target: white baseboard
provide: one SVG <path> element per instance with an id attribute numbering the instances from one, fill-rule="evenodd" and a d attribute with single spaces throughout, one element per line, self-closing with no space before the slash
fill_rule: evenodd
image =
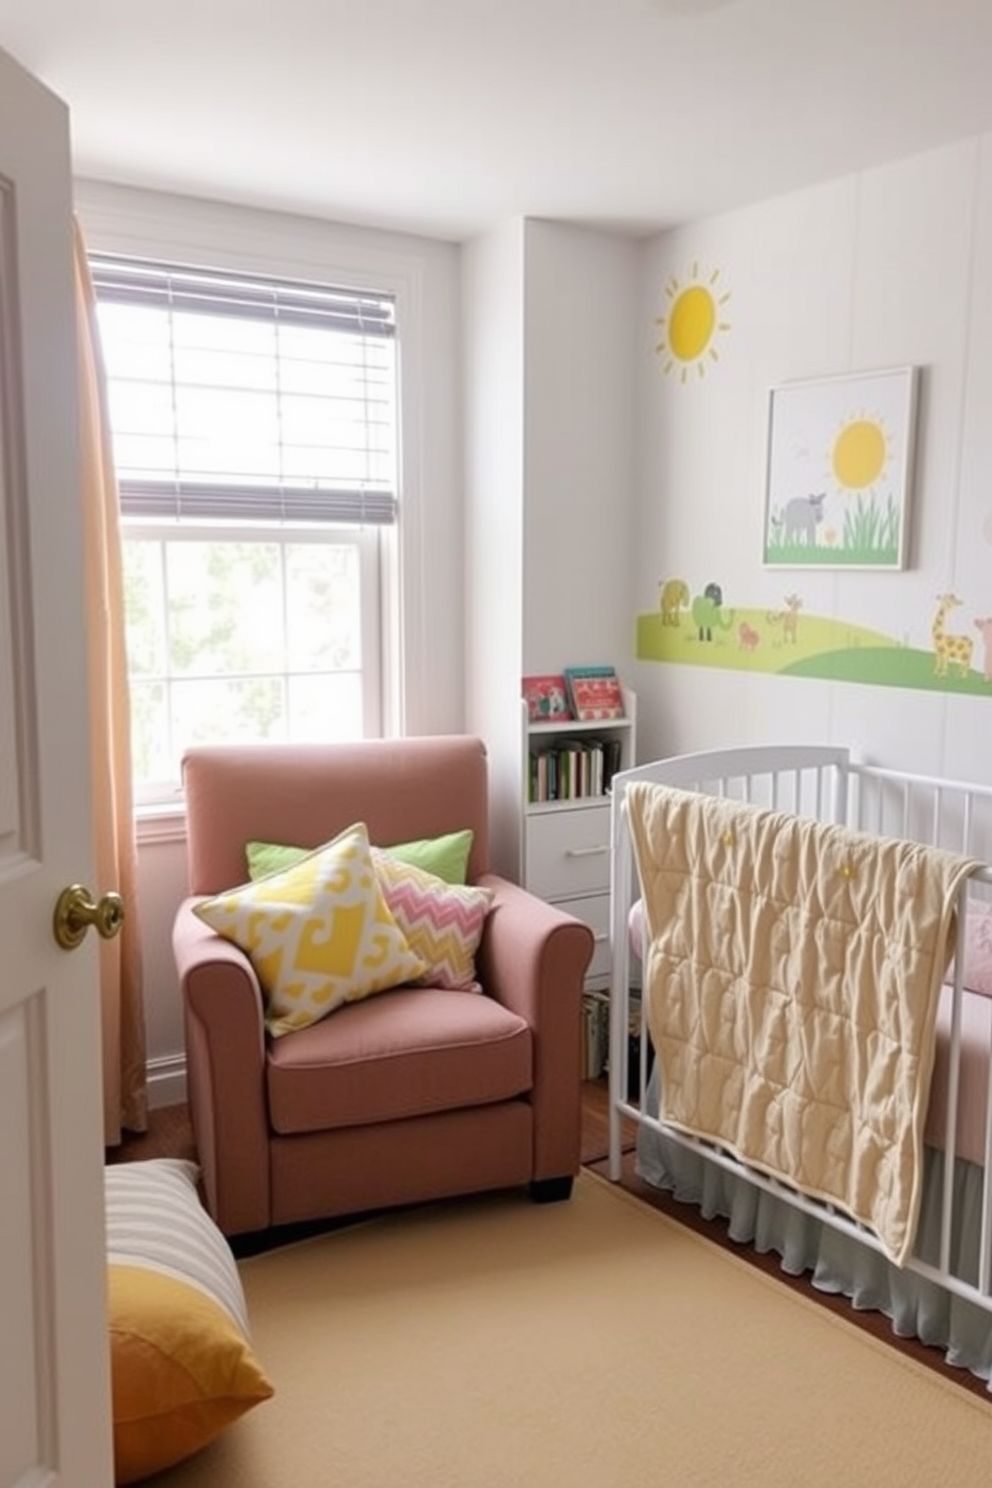
<path id="1" fill-rule="evenodd" d="M 148 1061 L 146 1068 L 148 1107 L 152 1110 L 185 1103 L 187 1097 L 185 1055 L 181 1054 L 153 1058 Z"/>

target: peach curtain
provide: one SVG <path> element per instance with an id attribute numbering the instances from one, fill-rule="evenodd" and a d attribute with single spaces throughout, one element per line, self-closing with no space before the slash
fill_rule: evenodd
<path id="1" fill-rule="evenodd" d="M 133 814 L 129 696 L 123 613 L 123 587 L 118 493 L 107 412 L 105 380 L 96 314 L 96 304 L 81 227 L 74 219 L 74 243 L 84 514 L 88 644 L 90 674 L 92 781 L 97 882 L 92 887 L 95 896 L 115 889 L 125 901 L 124 927 L 115 939 L 99 942 L 103 1032 L 105 1140 L 107 1146 L 119 1144 L 123 1130 L 143 1131 L 147 1128 L 146 1062 L 140 943 L 137 907 L 137 860 Z"/>

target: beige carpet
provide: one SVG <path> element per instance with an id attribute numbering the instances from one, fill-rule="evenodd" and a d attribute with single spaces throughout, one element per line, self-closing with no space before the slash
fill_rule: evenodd
<path id="1" fill-rule="evenodd" d="M 524 1196 L 491 1197 L 398 1214 L 247 1260 L 242 1267 L 257 1351 L 278 1392 L 193 1460 L 155 1480 L 160 1488 L 471 1488 L 779 1488 L 861 1488 L 984 1488 L 992 1472 L 992 1402 L 968 1394 L 597 1177 L 583 1173 L 570 1204 L 534 1207 Z"/>

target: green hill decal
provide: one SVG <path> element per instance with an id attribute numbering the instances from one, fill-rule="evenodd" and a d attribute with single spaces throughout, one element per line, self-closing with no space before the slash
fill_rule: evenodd
<path id="1" fill-rule="evenodd" d="M 974 667 L 939 670 L 934 649 L 918 649 L 884 633 L 838 619 L 797 612 L 720 607 L 719 623 L 701 631 L 687 611 L 642 613 L 636 619 L 636 653 L 637 659 L 762 674 L 792 676 L 948 693 L 992 696 L 992 682 Z"/>

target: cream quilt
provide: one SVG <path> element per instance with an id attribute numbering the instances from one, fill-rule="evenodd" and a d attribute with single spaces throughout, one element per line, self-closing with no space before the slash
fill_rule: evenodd
<path id="1" fill-rule="evenodd" d="M 923 1142 L 940 986 L 953 948 L 956 890 L 975 861 L 939 850 L 639 781 L 628 788 L 627 803 L 646 921 L 644 979 L 648 1023 L 661 1069 L 661 1118 L 676 1128 L 716 1142 L 745 1163 L 839 1209 L 874 1230 L 892 1261 L 902 1265 L 911 1252 L 921 1193 Z"/>

